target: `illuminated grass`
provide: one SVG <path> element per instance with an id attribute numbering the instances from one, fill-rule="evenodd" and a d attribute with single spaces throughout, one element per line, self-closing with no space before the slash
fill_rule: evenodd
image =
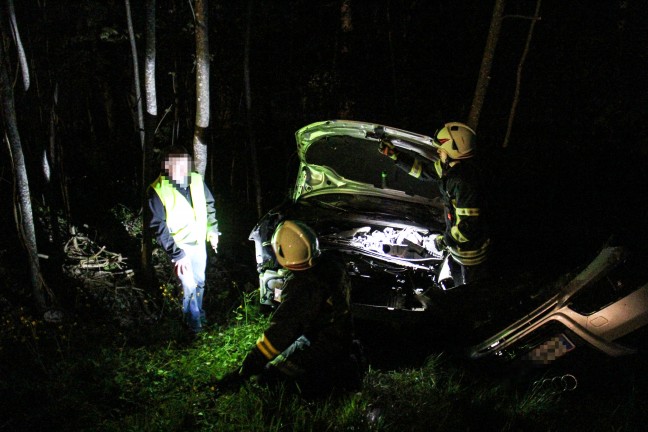
<path id="1" fill-rule="evenodd" d="M 216 392 L 214 379 L 237 367 L 267 325 L 268 319 L 246 301 L 234 311 L 228 325 L 210 328 L 191 341 L 179 338 L 177 317 L 160 322 L 160 333 L 169 337 L 147 345 L 129 343 L 128 336 L 101 327 L 93 330 L 104 338 L 93 338 L 88 329 L 74 323 L 57 326 L 46 331 L 46 326 L 28 319 L 18 320 L 12 338 L 5 338 L 4 352 L 12 352 L 0 365 L 0 391 L 5 399 L 0 401 L 10 415 L 3 423 L 8 431 L 20 425 L 25 430 L 118 431 L 462 431 L 470 430 L 525 431 L 565 430 L 568 426 L 589 424 L 591 431 L 604 424 L 611 430 L 632 430 L 632 426 L 643 423 L 645 416 L 639 408 L 639 391 L 627 395 L 632 405 L 594 406 L 587 408 L 592 412 L 609 408 L 612 415 L 604 423 L 582 416 L 573 421 L 565 404 L 566 393 L 556 392 L 554 387 L 533 385 L 538 378 L 520 377 L 513 374 L 493 374 L 470 363 L 466 364 L 442 354 L 431 356 L 419 367 L 385 370 L 369 369 L 361 392 L 332 394 L 321 399 L 305 399 L 281 386 L 270 388 L 251 382 L 232 392 Z M 31 342 L 19 345 L 6 345 L 24 338 Z M 26 409 L 38 403 L 39 410 Z M 6 373 L 8 364 L 12 365 L 11 373 Z"/>

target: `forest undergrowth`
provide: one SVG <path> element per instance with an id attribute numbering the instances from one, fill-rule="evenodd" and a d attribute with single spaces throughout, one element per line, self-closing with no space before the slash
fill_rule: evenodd
<path id="1" fill-rule="evenodd" d="M 287 386 L 266 387 L 253 380 L 235 389 L 220 389 L 215 379 L 238 366 L 268 322 L 268 314 L 261 311 L 257 300 L 254 268 L 224 255 L 210 258 L 205 308 L 211 316 L 207 330 L 192 338 L 181 323 L 180 295 L 164 256 L 155 253 L 160 292 L 152 293 L 139 289 L 127 263 L 113 258 L 119 253 L 96 246 L 89 235 L 79 233 L 76 244 L 96 261 L 103 256 L 111 257 L 104 266 L 80 269 L 77 261 L 56 283 L 57 292 L 63 292 L 64 312 L 60 320 L 47 320 L 17 299 L 28 291 L 21 283 L 20 268 L 2 267 L 3 292 L 0 296 L 0 431 L 458 431 L 641 430 L 647 419 L 646 361 L 637 355 L 624 359 L 610 359 L 587 352 L 575 355 L 571 362 L 540 370 L 526 370 L 486 367 L 445 352 L 442 347 L 411 346 L 395 331 L 371 335 L 385 327 L 364 324 L 358 338 L 381 339 L 382 349 L 392 353 L 387 362 L 367 347 L 368 368 L 359 391 L 338 391 L 314 397 L 302 394 Z M 407 350 L 425 354 L 412 362 Z"/>

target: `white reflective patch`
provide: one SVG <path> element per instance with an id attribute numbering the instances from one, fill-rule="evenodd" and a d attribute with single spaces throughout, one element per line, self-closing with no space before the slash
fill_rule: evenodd
<path id="1" fill-rule="evenodd" d="M 279 302 L 283 301 L 282 300 L 281 296 L 282 292 L 282 289 L 276 288 L 274 290 L 274 298 L 273 296 L 274 301 Z"/>

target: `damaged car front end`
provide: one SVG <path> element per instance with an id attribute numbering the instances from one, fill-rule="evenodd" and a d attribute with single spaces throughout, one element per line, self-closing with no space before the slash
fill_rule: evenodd
<path id="1" fill-rule="evenodd" d="M 276 264 L 270 243 L 273 230 L 284 219 L 299 219 L 310 225 L 318 233 L 320 248 L 342 254 L 353 285 L 352 300 L 355 313 L 378 311 L 420 312 L 427 309 L 425 292 L 436 287 L 436 280 L 445 257 L 434 247 L 433 238 L 444 230 L 443 209 L 435 186 L 421 182 L 399 169 L 378 151 L 380 142 L 388 142 L 397 148 L 433 162 L 437 159 L 436 149 L 430 137 L 380 125 L 350 121 L 327 121 L 309 125 L 296 132 L 297 149 L 300 162 L 295 185 L 290 198 L 264 216 L 249 236 L 254 242 L 260 281 L 261 303 L 273 306 L 287 272 Z"/>

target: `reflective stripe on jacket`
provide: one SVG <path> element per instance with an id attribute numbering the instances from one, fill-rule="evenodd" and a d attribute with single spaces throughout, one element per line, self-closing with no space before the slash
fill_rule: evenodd
<path id="1" fill-rule="evenodd" d="M 461 264 L 467 266 L 480 264 L 486 260 L 490 242 L 488 237 L 486 223 L 484 219 L 483 208 L 485 203 L 482 182 L 478 169 L 469 159 L 451 167 L 447 173 L 440 181 L 440 189 L 446 208 L 446 231 L 444 239 L 453 258 Z"/>
<path id="2" fill-rule="evenodd" d="M 437 183 L 445 206 L 445 214 L 446 230 L 444 234 L 444 240 L 453 258 L 462 265 L 476 265 L 486 261 L 490 242 L 487 224 L 485 219 L 487 214 L 484 186 L 480 171 L 476 164 L 471 159 L 463 160 L 445 172 L 439 159 L 432 164 L 424 164 L 419 159 L 404 153 L 397 158 L 396 165 L 410 175 L 423 181 L 431 181 Z"/>

